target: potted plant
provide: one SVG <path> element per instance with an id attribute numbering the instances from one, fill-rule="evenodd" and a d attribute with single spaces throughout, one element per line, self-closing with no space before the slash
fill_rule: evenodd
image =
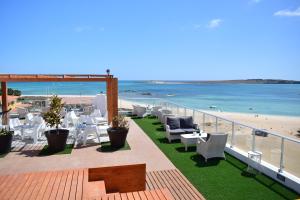
<path id="1" fill-rule="evenodd" d="M 8 153 L 11 149 L 12 140 L 14 132 L 9 129 L 10 128 L 2 127 L 0 130 L 0 154 Z"/>
<path id="2" fill-rule="evenodd" d="M 119 115 L 115 117 L 114 117 L 112 121 L 113 126 L 107 129 L 110 141 L 112 147 L 116 148 L 120 148 L 124 146 L 128 132 L 129 129 L 128 122 L 123 115 Z"/>
<path id="3" fill-rule="evenodd" d="M 45 132 L 45 135 L 47 139 L 48 143 L 48 147 L 50 151 L 56 152 L 64 150 L 67 140 L 69 132 L 70 131 L 66 129 L 58 128 L 61 123 L 61 116 L 60 112 L 63 106 L 62 99 L 54 95 L 51 99 L 50 103 L 50 107 L 49 111 L 44 114 L 44 118 L 45 122 L 53 129 L 51 129 Z"/>

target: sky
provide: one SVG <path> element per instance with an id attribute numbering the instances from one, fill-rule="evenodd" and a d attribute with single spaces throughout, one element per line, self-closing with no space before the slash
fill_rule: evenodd
<path id="1" fill-rule="evenodd" d="M 107 68 L 121 80 L 214 80 L 260 78 L 289 79 L 300 80 L 300 0 L 292 0 L 172 0 L 53 0 L 0 0 L 0 73 L 50 73 L 54 74 L 63 73 L 81 73 L 104 74 Z"/>

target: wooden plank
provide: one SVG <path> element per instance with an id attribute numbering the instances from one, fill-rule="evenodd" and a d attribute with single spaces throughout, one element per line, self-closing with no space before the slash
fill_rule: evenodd
<path id="1" fill-rule="evenodd" d="M 69 199 L 76 199 L 76 194 L 77 184 L 78 180 L 79 170 L 74 170 L 73 179 L 72 179 L 70 192 Z"/>
<path id="2" fill-rule="evenodd" d="M 146 165 L 144 164 L 136 164 L 134 165 L 127 165 L 110 167 L 92 168 L 89 169 L 89 181 L 91 181 L 104 180 L 106 188 L 107 193 L 119 192 L 123 193 L 124 192 L 131 192 L 136 191 L 145 190 L 146 176 Z"/>
<path id="3" fill-rule="evenodd" d="M 0 196 L 4 195 L 2 194 L 5 193 L 5 189 L 11 184 L 13 183 L 13 179 L 17 177 L 17 175 L 11 175 L 7 176 L 5 180 L 4 179 L 4 183 L 3 181 L 0 188 Z"/>
<path id="4" fill-rule="evenodd" d="M 190 193 L 191 193 L 196 197 L 199 199 L 205 200 L 203 199 L 205 199 L 203 195 L 193 186 L 183 174 L 179 171 L 175 169 L 176 170 L 169 170 L 171 174 L 172 173 L 174 174 L 179 176 L 177 176 L 181 182 L 186 184 L 188 189 L 189 189 Z"/>
<path id="5" fill-rule="evenodd" d="M 164 187 L 161 183 L 157 178 L 154 173 L 155 172 L 149 172 L 150 177 L 152 178 L 152 182 L 156 190 L 158 188 L 163 188 Z"/>
<path id="6" fill-rule="evenodd" d="M 171 200 L 173 200 L 174 199 L 169 190 L 167 189 L 161 189 L 161 191 L 166 199 Z"/>
<path id="7" fill-rule="evenodd" d="M 145 190 L 144 193 L 147 199 L 148 200 L 155 200 L 150 191 L 149 190 Z"/>
<path id="8" fill-rule="evenodd" d="M 43 199 L 49 199 L 51 195 L 52 189 L 55 182 L 56 178 L 58 174 L 58 172 L 57 171 L 53 171 L 55 172 L 51 173 L 50 179 L 48 183 L 47 187 L 42 198 Z"/>
<path id="9" fill-rule="evenodd" d="M 122 200 L 128 200 L 126 193 L 121 193 L 120 195 Z"/>
<path id="10" fill-rule="evenodd" d="M 56 199 L 56 198 L 59 188 L 63 173 L 63 171 L 59 171 L 56 178 L 52 189 L 51 194 L 49 199 L 52 200 Z"/>
<path id="11" fill-rule="evenodd" d="M 81 200 L 83 197 L 82 193 L 83 191 L 83 182 L 84 170 L 82 169 L 79 170 L 78 180 L 76 196 L 76 200 Z"/>
<path id="12" fill-rule="evenodd" d="M 88 185 L 89 178 L 88 169 L 84 169 L 83 178 L 83 200 L 89 199 L 88 198 L 88 193 L 87 195 L 88 187 L 87 189 Z"/>
<path id="13" fill-rule="evenodd" d="M 54 173 L 48 172 L 47 172 L 44 182 L 40 185 L 40 189 L 37 195 L 36 199 L 42 199 L 44 194 L 46 190 L 52 174 Z M 33 173 L 32 176 L 34 175 Z"/>
<path id="14" fill-rule="evenodd" d="M 74 171 L 73 170 L 69 170 L 71 171 L 68 173 L 68 175 L 65 186 L 63 197 L 63 198 L 61 199 L 66 200 L 69 198 L 71 186 L 73 175 Z"/>
<path id="15" fill-rule="evenodd" d="M 117 116 L 118 116 L 118 80 L 117 78 L 113 78 L 112 81 L 112 95 L 111 99 L 112 103 L 112 108 L 111 112 L 112 110 L 111 116 L 112 114 L 112 119 Z M 118 126 L 118 122 L 117 121 L 113 121 L 113 127 L 117 127 Z"/>
<path id="16" fill-rule="evenodd" d="M 38 195 L 39 191 L 41 188 L 40 188 L 44 181 L 46 177 L 47 173 L 48 172 L 42 172 L 44 173 L 39 173 L 38 180 L 35 187 L 32 192 L 31 197 L 30 195 L 30 199 L 36 199 L 37 195 Z"/>
<path id="17" fill-rule="evenodd" d="M 19 194 L 23 187 L 26 183 L 30 177 L 31 175 L 32 177 L 32 173 L 28 173 L 24 176 L 24 180 L 23 180 L 19 183 L 17 184 L 19 185 L 16 185 L 15 189 L 12 195 L 11 194 L 11 199 L 16 199 L 18 194 Z"/>
<path id="18" fill-rule="evenodd" d="M 147 200 L 147 198 L 144 192 L 145 191 L 139 191 L 138 193 L 141 200 Z"/>
<path id="19" fill-rule="evenodd" d="M 115 200 L 122 200 L 121 197 L 120 193 L 115 193 Z"/>
<path id="20" fill-rule="evenodd" d="M 172 180 L 168 178 L 170 177 L 165 177 L 163 173 L 163 171 L 156 171 L 158 172 L 153 172 L 159 180 L 160 180 L 164 183 L 163 185 L 169 189 L 172 193 L 175 199 L 179 199 L 186 200 L 188 199 L 186 195 L 180 186 L 177 185 L 179 184 L 176 184 L 175 180 Z"/>
<path id="21" fill-rule="evenodd" d="M 139 196 L 138 192 L 132 192 L 132 194 L 135 200 L 141 200 L 140 196 Z"/>
<path id="22" fill-rule="evenodd" d="M 14 175 L 11 179 L 6 185 L 6 187 L 3 187 L 0 191 L 1 194 L 0 195 L 1 198 L 6 199 L 8 194 L 9 196 L 11 192 L 14 192 L 15 183 L 18 181 L 18 176 L 16 175 Z M 2 189 L 2 193 L 1 191 Z"/>
<path id="23" fill-rule="evenodd" d="M 63 198 L 64 191 L 66 183 L 67 178 L 69 173 L 70 173 L 70 170 L 66 170 L 62 172 L 61 176 L 61 180 L 59 186 L 59 188 L 56 195 L 56 199 L 60 199 L 59 200 Z"/>
<path id="24" fill-rule="evenodd" d="M 128 200 L 134 200 L 134 198 L 133 194 L 129 192 L 130 193 L 126 193 L 127 197 Z"/>
<path id="25" fill-rule="evenodd" d="M 91 181 L 93 182 L 88 182 L 87 187 L 88 198 L 90 199 L 95 198 L 98 196 L 101 196 L 106 194 L 105 184 L 104 181 Z"/>
<path id="26" fill-rule="evenodd" d="M 157 189 L 149 191 L 151 192 L 152 196 L 156 196 L 155 200 L 156 199 L 166 200 L 166 199 L 163 194 L 160 190 L 161 189 Z"/>

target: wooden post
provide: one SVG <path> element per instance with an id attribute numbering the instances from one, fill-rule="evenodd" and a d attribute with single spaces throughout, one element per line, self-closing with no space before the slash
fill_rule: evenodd
<path id="1" fill-rule="evenodd" d="M 118 80 L 117 78 L 113 78 L 112 81 L 112 95 L 111 99 L 112 103 L 112 119 L 117 116 L 118 116 Z M 113 127 L 117 127 L 118 126 L 118 122 L 116 120 L 113 124 Z"/>
<path id="2" fill-rule="evenodd" d="M 2 112 L 4 112 L 8 110 L 7 92 L 7 83 L 5 82 L 1 82 L 2 99 Z M 2 115 L 2 125 L 7 125 L 8 123 L 8 114 L 6 113 Z"/>
<path id="3" fill-rule="evenodd" d="M 108 118 L 108 122 L 111 123 L 113 118 L 118 115 L 118 79 L 116 78 L 108 78 L 107 83 L 107 92 L 106 90 L 107 96 L 107 104 Z M 115 127 L 119 124 L 115 123 L 111 125 L 114 127 Z"/>
<path id="4" fill-rule="evenodd" d="M 111 90 L 112 92 L 112 80 L 111 78 L 107 78 L 106 84 L 106 88 L 107 104 L 107 108 L 108 116 L 107 114 L 108 120 L 109 125 L 112 121 L 112 102 L 111 100 L 112 94 Z"/>

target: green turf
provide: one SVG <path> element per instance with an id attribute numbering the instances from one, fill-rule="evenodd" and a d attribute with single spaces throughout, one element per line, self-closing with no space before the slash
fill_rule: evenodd
<path id="1" fill-rule="evenodd" d="M 245 172 L 247 165 L 230 155 L 226 153 L 226 160 L 221 159 L 210 159 L 206 164 L 203 158 L 195 152 L 195 147 L 191 147 L 186 153 L 184 150 L 184 146 L 179 142 L 168 143 L 161 123 L 153 117 L 148 117 L 143 119 L 139 118 L 133 118 L 134 120 L 173 163 L 205 197 L 205 198 L 214 200 L 221 199 L 256 199 L 254 200 L 263 199 L 261 200 L 270 199 L 274 200 L 277 199 L 295 199 L 300 196 L 293 191 L 285 187 L 281 184 L 266 176 L 261 174 L 249 177 Z"/>
<path id="2" fill-rule="evenodd" d="M 0 158 L 4 158 L 8 153 L 3 153 L 5 154 L 0 154 Z"/>
<path id="3" fill-rule="evenodd" d="M 126 142 L 128 141 L 126 141 L 124 146 L 120 148 L 117 148 L 111 147 L 110 142 L 102 143 L 100 148 L 97 149 L 97 151 L 104 152 L 111 152 L 123 150 L 129 150 L 131 149 L 128 143 Z"/>
<path id="4" fill-rule="evenodd" d="M 74 144 L 67 144 L 64 150 L 59 152 L 53 152 L 48 149 L 48 145 L 45 145 L 43 149 L 40 151 L 39 156 L 44 156 L 55 155 L 70 154 L 71 154 L 74 146 Z"/>

